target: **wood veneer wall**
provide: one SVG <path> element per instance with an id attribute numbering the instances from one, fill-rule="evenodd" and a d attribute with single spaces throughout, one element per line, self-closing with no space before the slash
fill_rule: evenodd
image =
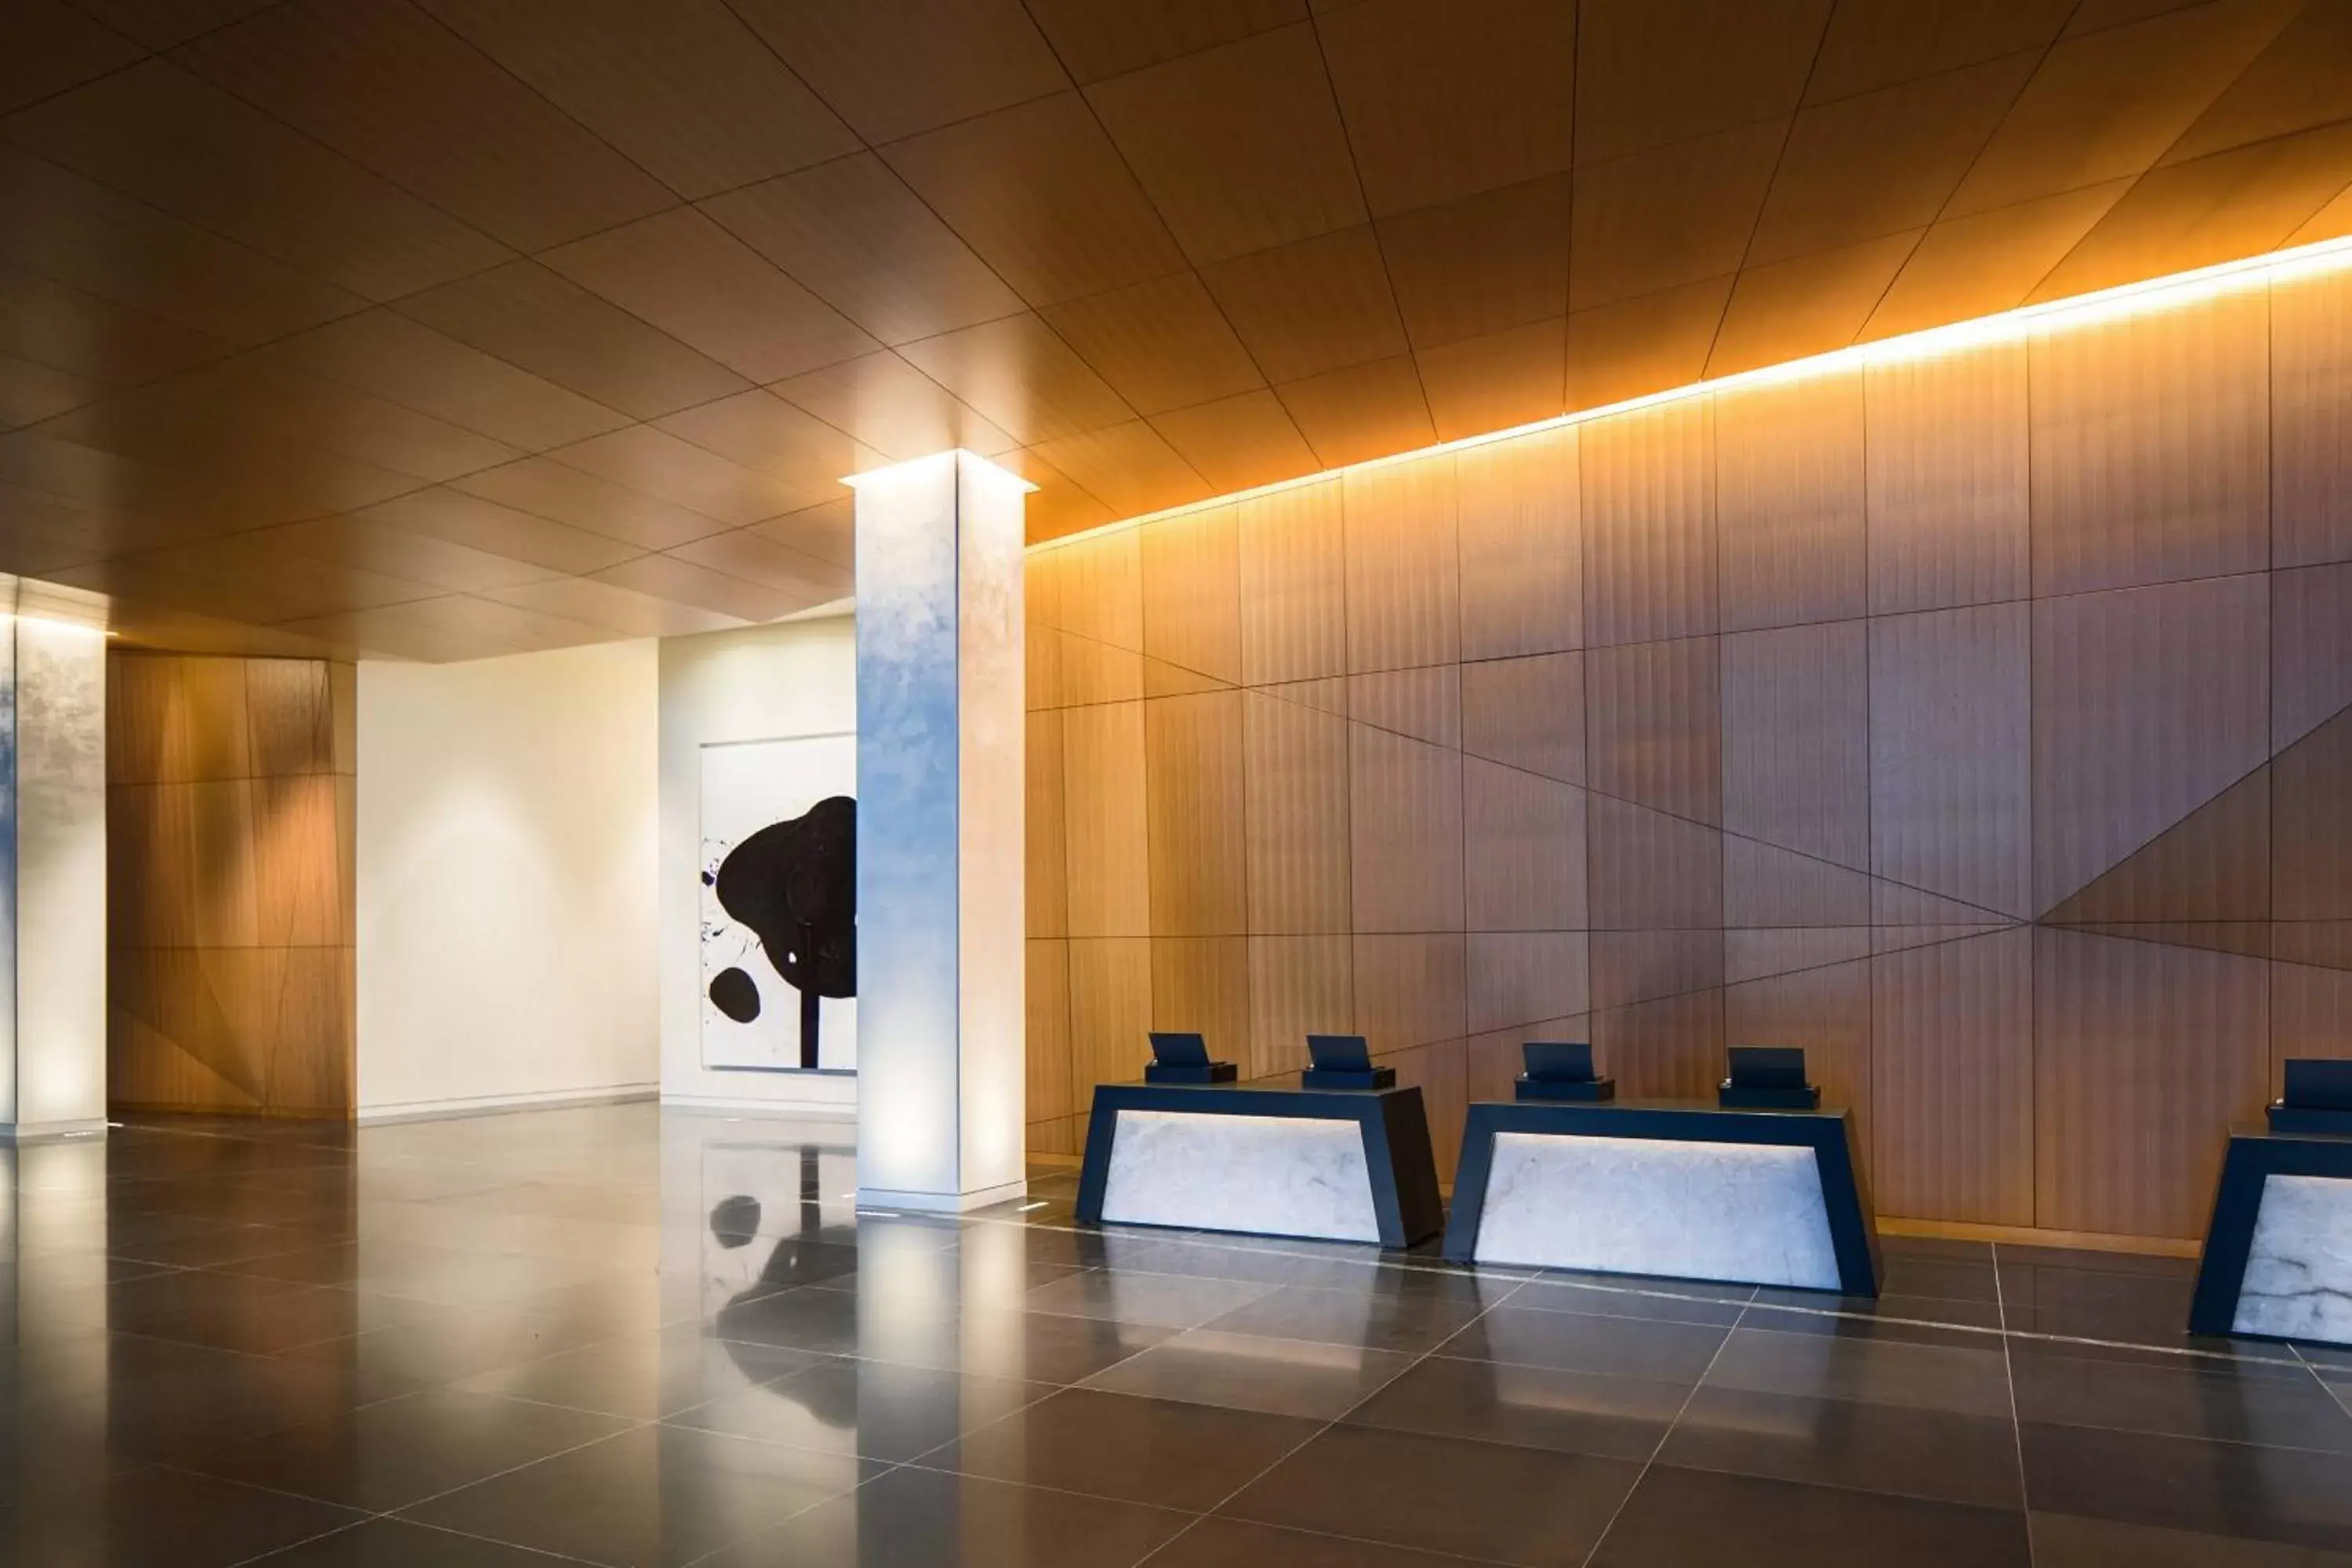
<path id="1" fill-rule="evenodd" d="M 1253 1079 L 1298 1068 L 1304 1030 L 1355 1030 L 1429 1096 L 1446 1170 L 1467 1099 L 1507 1096 L 1523 1037 L 1590 1037 L 1628 1095 L 1706 1093 L 1728 1043 L 1801 1045 L 1830 1099 L 1856 1108 L 1883 1215 L 2159 1238 L 2201 1232 L 2227 1122 L 2256 1115 L 2285 1056 L 2352 1051 L 2352 279 L 2282 281 L 1900 364 L 1719 392 L 1041 546 L 1031 557 L 1029 1090 L 1034 1149 L 1076 1150 L 1093 1083 L 1137 1074 L 1149 1026 L 1199 1028 Z"/>
<path id="2" fill-rule="evenodd" d="M 108 718 L 110 968 L 109 1102 L 119 1107 L 337 1118 L 354 1109 L 354 667 L 328 661 L 123 653 L 109 656 Z"/>

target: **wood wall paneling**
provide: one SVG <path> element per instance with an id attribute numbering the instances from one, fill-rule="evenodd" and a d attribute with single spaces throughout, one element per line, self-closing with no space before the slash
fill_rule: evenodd
<path id="1" fill-rule="evenodd" d="M 1145 794 L 1146 759 L 1144 703 L 1137 701 L 1074 708 L 1064 710 L 1065 811 L 1068 930 L 1072 937 L 1148 936 L 1150 910 L 1149 832 Z"/>
<path id="2" fill-rule="evenodd" d="M 1870 1152 L 1874 1196 L 1882 1215 L 2021 1226 L 2034 1224 L 2034 1036 L 2032 932 L 2020 929 L 1907 948 L 1872 960 L 1874 1114 Z"/>
<path id="3" fill-rule="evenodd" d="M 1243 501 L 1239 507 L 1238 537 L 1243 679 L 1252 686 L 1345 674 L 1347 668 L 1346 560 L 1339 481 L 1326 480 Z"/>
<path id="4" fill-rule="evenodd" d="M 2275 282 L 2271 289 L 2272 513 L 2273 565 L 2293 566 L 2352 560 L 2352 276 L 2338 271 L 2331 276 Z"/>
<path id="5" fill-rule="evenodd" d="M 1359 724 L 1349 724 L 1349 866 L 1353 930 L 1360 931 L 1458 931 L 1463 929 L 1465 888 L 1461 758 L 1458 752 Z"/>
<path id="6" fill-rule="evenodd" d="M 1243 697 L 1247 929 L 1254 933 L 1345 932 L 1351 928 L 1349 725 L 1343 718 L 1282 696 L 1250 690 Z"/>
<path id="7" fill-rule="evenodd" d="M 1880 614 L 1993 603 L 2024 597 L 2030 588 L 2030 546 L 2026 348 L 2020 342 L 1872 366 L 1866 373 L 1866 499 L 1871 612 Z"/>
<path id="8" fill-rule="evenodd" d="M 1571 426 L 1467 448 L 1455 456 L 1457 536 L 1459 545 L 1461 656 L 1465 659 L 1498 658 L 1576 648 L 1583 642 L 1583 567 L 1577 428 Z"/>
<path id="9" fill-rule="evenodd" d="M 1866 626 L 1858 619 L 1727 636 L 1722 639 L 1722 710 L 1723 826 L 1731 832 L 1845 867 L 1865 868 L 1869 858 L 1868 678 Z"/>
<path id="10" fill-rule="evenodd" d="M 1867 606 L 1863 382 L 1858 373 L 1764 384 L 1715 400 L 1722 630 L 1738 631 L 1858 616 Z"/>
<path id="11" fill-rule="evenodd" d="M 1717 555 L 1712 411 L 1709 399 L 1684 399 L 1583 426 L 1580 433 L 1580 524 L 1585 542 L 1585 626 L 1587 645 L 1625 643 L 1711 633 L 1717 629 Z"/>
<path id="12" fill-rule="evenodd" d="M 1446 454 L 1350 471 L 1342 482 L 1343 498 L 1349 669 L 1352 672 L 1454 663 L 1460 652 L 1460 589 L 1455 521 L 1457 499 L 1454 457 Z"/>
<path id="13" fill-rule="evenodd" d="M 1246 816 L 1244 786 L 1243 694 L 1236 690 L 1151 700 L 1144 704 L 1144 787 L 1149 846 L 1150 931 L 1159 937 L 1241 936 L 1247 931 L 1245 874 Z"/>

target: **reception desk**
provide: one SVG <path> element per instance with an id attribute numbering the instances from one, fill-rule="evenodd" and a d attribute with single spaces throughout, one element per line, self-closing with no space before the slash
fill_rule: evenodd
<path id="1" fill-rule="evenodd" d="M 1874 1298 L 1878 1290 L 1877 1238 L 1849 1112 L 1735 1109 L 1683 1101 L 1478 1102 L 1469 1108 L 1445 1246 L 1448 1259 L 1790 1287 Z"/>
<path id="2" fill-rule="evenodd" d="M 1424 1108 L 1418 1086 L 1341 1091 L 1269 1086 L 1175 1087 L 1129 1083 L 1097 1086 L 1076 1212 L 1079 1224 L 1119 1224 L 1373 1243 L 1402 1249 L 1438 1233 L 1443 1216 Z"/>
<path id="3" fill-rule="evenodd" d="M 2232 1127 L 2192 1300 L 2189 1328 L 2191 1332 L 2352 1343 L 2352 1136 L 2273 1131 L 2258 1124 Z"/>

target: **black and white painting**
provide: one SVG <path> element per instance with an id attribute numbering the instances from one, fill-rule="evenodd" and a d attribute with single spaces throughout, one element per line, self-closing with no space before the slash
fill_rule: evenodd
<path id="1" fill-rule="evenodd" d="M 856 1064 L 856 738 L 840 735 L 709 745 L 700 751 L 700 953 L 702 1057 L 706 1068 L 852 1070 Z"/>

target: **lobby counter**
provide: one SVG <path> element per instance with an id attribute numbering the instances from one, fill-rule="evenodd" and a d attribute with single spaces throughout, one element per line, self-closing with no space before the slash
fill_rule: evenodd
<path id="1" fill-rule="evenodd" d="M 2274 1131 L 2255 1124 L 2232 1127 L 2192 1300 L 2189 1327 L 2192 1333 L 2288 1339 L 2352 1344 L 2352 1135 Z"/>
<path id="2" fill-rule="evenodd" d="M 1799 1288 L 1874 1298 L 1878 1292 L 1877 1237 L 1849 1111 L 1726 1109 L 1696 1101 L 1475 1102 L 1469 1108 L 1444 1250 L 1448 1259 Z"/>
<path id="3" fill-rule="evenodd" d="M 1335 1090 L 1255 1085 L 1169 1086 L 1127 1083 L 1097 1085 L 1076 1213 L 1079 1224 L 1118 1224 L 1376 1243 L 1389 1248 L 1405 1248 L 1439 1232 L 1443 1215 L 1423 1098 L 1419 1087 Z"/>

